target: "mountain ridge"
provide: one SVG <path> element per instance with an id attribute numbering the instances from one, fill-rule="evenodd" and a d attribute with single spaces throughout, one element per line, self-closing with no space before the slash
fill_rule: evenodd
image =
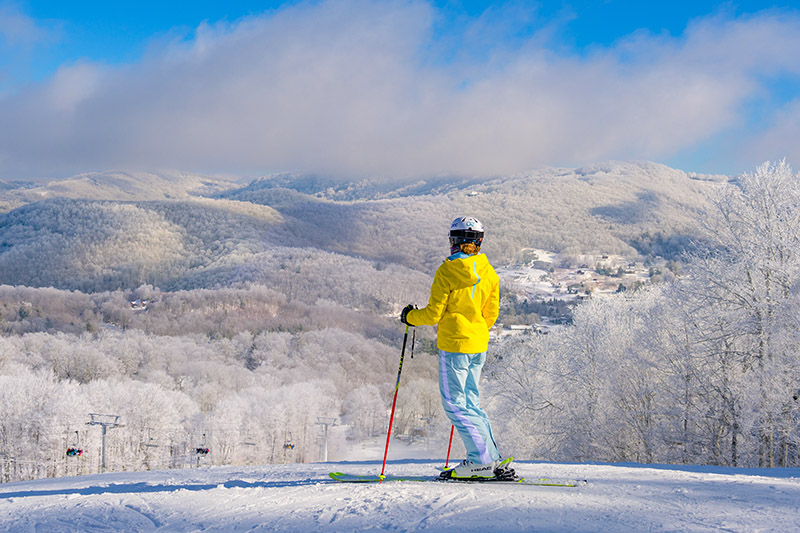
<path id="1" fill-rule="evenodd" d="M 606 162 L 575 169 L 547 168 L 511 176 L 486 179 L 448 178 L 397 184 L 365 180 L 346 182 L 289 174 L 257 179 L 244 185 L 180 173 L 150 174 L 123 173 L 89 174 L 52 182 L 43 187 L 0 190 L 0 203 L 25 202 L 0 215 L 0 284 L 40 286 L 87 290 L 132 289 L 143 283 L 178 288 L 230 285 L 245 268 L 251 281 L 270 277 L 259 274 L 274 268 L 270 255 L 291 255 L 289 249 L 345 256 L 364 263 L 375 276 L 383 265 L 394 264 L 426 275 L 433 272 L 447 250 L 446 228 L 454 216 L 468 213 L 483 220 L 487 228 L 484 250 L 498 266 L 515 262 L 525 248 L 540 248 L 564 254 L 610 253 L 637 258 L 642 253 L 679 254 L 714 189 L 725 183 L 695 179 L 684 172 L 654 163 Z"/>

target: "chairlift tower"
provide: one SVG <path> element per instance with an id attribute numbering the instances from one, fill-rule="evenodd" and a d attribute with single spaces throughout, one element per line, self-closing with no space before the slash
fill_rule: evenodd
<path id="1" fill-rule="evenodd" d="M 0 483 L 9 482 L 12 480 L 12 476 L 11 472 L 12 468 L 16 466 L 16 461 L 15 457 L 4 451 L 0 451 L 0 457 L 3 461 L 0 464 L 1 468 L 0 469 Z"/>
<path id="2" fill-rule="evenodd" d="M 196 463 L 196 467 L 199 469 L 201 456 L 203 457 L 209 454 L 210 450 L 206 443 L 206 433 L 202 433 L 202 441 L 199 447 L 195 448 Z"/>
<path id="3" fill-rule="evenodd" d="M 328 459 L 328 427 L 336 424 L 336 418 L 322 417 L 317 417 L 316 425 L 321 425 L 323 429 L 323 457 L 322 461 L 327 463 Z"/>
<path id="4" fill-rule="evenodd" d="M 114 415 L 90 413 L 90 421 L 86 424 L 91 426 L 98 425 L 102 426 L 102 437 L 101 472 L 106 472 L 106 435 L 108 428 L 113 429 L 119 427 L 123 427 L 118 423 L 119 415 Z"/>
<path id="5" fill-rule="evenodd" d="M 435 417 L 431 415 L 425 416 L 424 415 L 420 417 L 425 424 L 425 433 L 426 433 L 423 437 L 426 447 L 430 447 L 430 437 L 432 433 L 432 429 Z"/>

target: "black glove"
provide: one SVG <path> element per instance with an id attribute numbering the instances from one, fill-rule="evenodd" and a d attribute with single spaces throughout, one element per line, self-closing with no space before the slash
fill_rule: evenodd
<path id="1" fill-rule="evenodd" d="M 415 309 L 416 306 L 409 304 L 402 311 L 400 317 L 400 321 L 405 324 L 409 326 L 414 326 L 414 324 L 409 323 L 407 320 L 407 316 L 409 312 L 413 309 Z"/>

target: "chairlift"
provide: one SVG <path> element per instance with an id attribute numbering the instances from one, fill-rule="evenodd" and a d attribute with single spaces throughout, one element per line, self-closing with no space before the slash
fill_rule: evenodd
<path id="1" fill-rule="evenodd" d="M 78 432 L 79 431 L 75 431 L 76 436 L 74 445 L 67 448 L 66 453 L 67 457 L 79 457 L 82 455 L 83 451 L 79 445 Z"/>
<path id="2" fill-rule="evenodd" d="M 152 429 L 148 428 L 148 438 L 147 442 L 144 443 L 144 446 L 150 448 L 158 448 L 159 444 L 157 443 L 156 439 L 151 436 L 151 430 Z"/>
<path id="3" fill-rule="evenodd" d="M 293 450 L 295 446 L 293 442 L 292 436 L 291 432 L 285 432 L 285 441 L 284 446 L 283 446 L 285 450 Z"/>
<path id="4" fill-rule="evenodd" d="M 202 436 L 202 442 L 200 446 L 195 449 L 195 452 L 197 456 L 203 456 L 207 455 L 210 451 L 210 450 L 206 445 L 206 435 L 205 432 Z"/>

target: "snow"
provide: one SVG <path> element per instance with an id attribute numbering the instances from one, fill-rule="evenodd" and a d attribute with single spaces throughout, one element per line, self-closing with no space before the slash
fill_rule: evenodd
<path id="1" fill-rule="evenodd" d="M 308 531 L 315 530 L 558 531 L 785 531 L 796 530 L 800 521 L 800 468 L 744 470 L 715 467 L 683 467 L 656 465 L 566 464 L 515 462 L 517 471 L 526 477 L 585 478 L 590 483 L 576 488 L 524 486 L 504 483 L 484 484 L 399 482 L 379 484 L 343 484 L 327 478 L 330 470 L 372 475 L 380 472 L 380 461 L 205 468 L 143 472 L 125 472 L 0 484 L 0 531 L 243 531 L 247 530 Z M 426 459 L 407 459 L 388 463 L 386 473 L 415 475 L 432 474 L 442 462 Z"/>

